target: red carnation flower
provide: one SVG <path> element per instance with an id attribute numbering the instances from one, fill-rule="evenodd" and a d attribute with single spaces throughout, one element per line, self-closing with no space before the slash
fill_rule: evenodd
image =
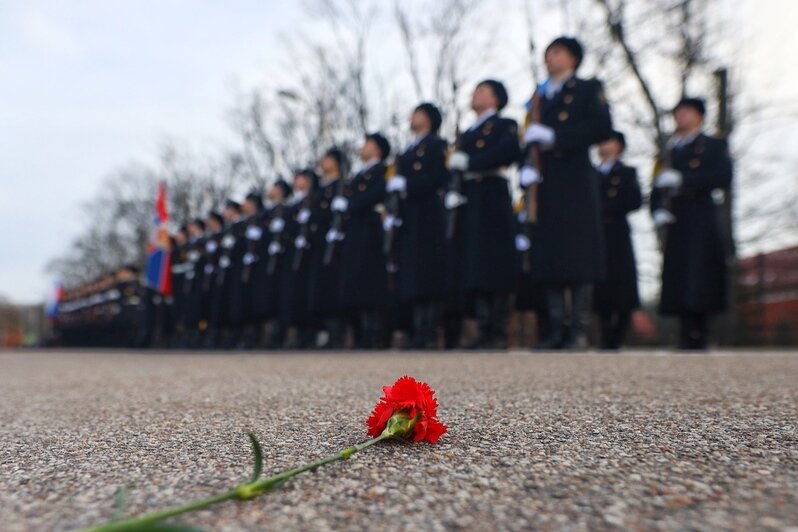
<path id="1" fill-rule="evenodd" d="M 392 420 L 405 419 L 406 432 L 401 429 L 396 430 L 396 434 L 417 442 L 424 440 L 430 443 L 434 443 L 446 432 L 447 427 L 437 419 L 437 401 L 434 397 L 434 392 L 427 383 L 420 382 L 409 376 L 402 376 L 392 386 L 383 386 L 384 395 L 377 404 L 367 422 L 369 435 L 373 437 L 380 436 Z"/>

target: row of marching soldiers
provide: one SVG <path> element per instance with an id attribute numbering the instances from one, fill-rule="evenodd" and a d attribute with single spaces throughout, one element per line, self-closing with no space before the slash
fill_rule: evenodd
<path id="1" fill-rule="evenodd" d="M 639 306 L 635 258 L 626 215 L 642 206 L 642 197 L 635 170 L 622 162 L 626 138 L 614 129 L 601 82 L 576 76 L 584 51 L 577 39 L 560 36 L 544 52 L 549 79 L 534 92 L 524 130 L 500 113 L 509 100 L 504 84 L 490 79 L 477 84 L 470 103 L 477 119 L 458 136 L 453 149 L 437 134 L 443 118 L 433 103 L 419 104 L 410 117 L 411 142 L 394 156 L 390 167 L 391 146 L 380 132 L 367 135 L 359 152 L 360 168 L 347 180 L 344 153 L 332 147 L 320 158 L 316 168 L 297 171 L 291 184 L 280 180 L 269 188 L 265 203 L 260 194 L 249 194 L 241 204 L 229 200 L 222 211 L 190 222 L 175 235 L 172 256 L 172 299 L 159 326 L 177 347 L 389 348 L 396 331 L 405 332 L 410 348 L 506 348 L 506 324 L 511 310 L 536 313 L 538 350 L 585 348 L 590 310 L 600 318 L 600 348 L 619 349 L 627 336 L 633 311 Z M 664 252 L 661 313 L 681 318 L 680 348 L 706 349 L 709 317 L 726 308 L 726 265 L 713 190 L 728 188 L 732 173 L 725 142 L 703 134 L 704 103 L 687 97 L 674 108 L 675 133 L 653 183 L 650 206 Z M 514 205 L 508 171 L 517 164 L 523 202 Z M 601 163 L 595 168 L 588 153 L 596 145 Z M 477 324 L 464 332 L 464 322 Z"/>

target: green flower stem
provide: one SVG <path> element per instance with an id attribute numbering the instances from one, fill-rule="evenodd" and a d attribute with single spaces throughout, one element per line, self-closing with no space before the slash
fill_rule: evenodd
<path id="1" fill-rule="evenodd" d="M 341 460 L 346 460 L 354 454 L 375 444 L 380 441 L 400 436 L 396 429 L 389 424 L 380 436 L 362 442 L 344 449 L 338 453 L 311 463 L 286 471 L 265 479 L 261 479 L 242 484 L 228 492 L 194 502 L 142 516 L 110 523 L 85 530 L 85 532 L 113 532 L 141 530 L 143 526 L 153 524 L 171 517 L 202 509 L 226 500 L 248 500 L 256 497 L 275 487 L 279 483 L 299 474 Z M 412 422 L 409 426 L 405 425 L 404 429 L 412 428 Z"/>

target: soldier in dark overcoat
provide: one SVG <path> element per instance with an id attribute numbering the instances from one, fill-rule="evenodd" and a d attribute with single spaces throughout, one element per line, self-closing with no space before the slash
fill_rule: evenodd
<path id="1" fill-rule="evenodd" d="M 319 164 L 322 174 L 319 185 L 313 196 L 308 223 L 309 233 L 300 244 L 306 246 L 307 259 L 309 263 L 308 280 L 308 311 L 310 315 L 327 334 L 327 341 L 322 347 L 329 349 L 337 349 L 343 346 L 343 332 L 344 321 L 341 314 L 340 297 L 340 249 L 343 238 L 342 223 L 343 213 L 335 213 L 331 208 L 333 198 L 344 193 L 342 167 L 346 166 L 344 153 L 336 148 L 331 148 L 322 157 Z"/>
<path id="2" fill-rule="evenodd" d="M 552 333 L 537 345 L 538 349 L 586 348 L 586 329 L 590 305 L 591 285 L 605 277 L 604 251 L 597 183 L 589 155 L 590 146 L 608 138 L 612 132 L 611 118 L 601 83 L 595 79 L 585 80 L 575 76 L 584 52 L 578 40 L 568 37 L 560 37 L 552 42 L 546 50 L 545 59 L 550 78 L 537 89 L 540 100 L 540 122 L 530 124 L 524 135 L 525 144 L 539 146 L 541 153 L 540 183 L 537 188 L 538 215 L 536 233 L 537 246 L 533 274 L 538 282 L 545 284 Z M 571 304 L 566 308 L 568 298 Z"/>
<path id="3" fill-rule="evenodd" d="M 606 278 L 594 285 L 593 298 L 593 310 L 598 315 L 600 324 L 600 347 L 606 350 L 616 350 L 620 348 L 629 330 L 633 311 L 640 306 L 635 255 L 627 215 L 641 207 L 642 199 L 636 170 L 620 161 L 625 148 L 625 136 L 616 130 L 609 139 L 599 144 L 598 151 L 601 162 L 597 168 L 606 259 Z"/>
<path id="4" fill-rule="evenodd" d="M 308 309 L 309 257 L 308 243 L 310 228 L 311 209 L 318 181 L 318 177 L 313 169 L 307 168 L 295 173 L 293 183 L 293 193 L 284 215 L 286 221 L 285 234 L 285 254 L 280 272 L 279 308 L 279 319 L 282 327 L 287 333 L 284 347 L 290 349 L 306 349 L 315 347 L 316 331 Z"/>
<path id="5" fill-rule="evenodd" d="M 663 258 L 660 312 L 667 316 L 678 316 L 681 324 L 679 348 L 705 350 L 709 344 L 709 320 L 711 315 L 725 311 L 728 303 L 728 267 L 726 263 L 725 245 L 719 219 L 719 210 L 714 195 L 715 191 L 725 191 L 731 186 L 732 166 L 726 142 L 703 133 L 705 106 L 703 100 L 695 98 L 683 98 L 673 111 L 676 130 L 669 147 L 664 167 L 655 178 L 651 201 L 651 207 L 655 225 L 663 229 Z"/>
<path id="6" fill-rule="evenodd" d="M 343 238 L 341 248 L 341 274 L 339 300 L 342 309 L 352 317 L 354 325 L 356 348 L 373 349 L 381 346 L 384 325 L 381 312 L 385 305 L 387 290 L 386 258 L 383 252 L 383 227 L 379 209 L 383 206 L 386 190 L 386 166 L 384 162 L 390 153 L 390 144 L 381 133 L 371 133 L 366 136 L 359 155 L 363 165 L 350 180 L 342 195 L 334 196 L 331 206 L 332 210 L 343 215 Z"/>
<path id="7" fill-rule="evenodd" d="M 506 346 L 506 324 L 509 294 L 514 290 L 516 282 L 516 252 L 514 242 L 516 230 L 508 179 L 508 167 L 520 159 L 517 122 L 499 115 L 508 102 L 507 92 L 503 84 L 494 80 L 485 80 L 477 85 L 472 97 L 472 107 L 478 118 L 457 140 L 457 150 L 449 157 L 448 166 L 450 171 L 463 173 L 462 198 L 458 198 L 455 191 L 450 190 L 445 201 L 447 208 L 459 209 L 455 264 L 459 271 L 455 274 L 460 284 L 459 289 L 470 304 L 479 327 L 478 339 L 469 347 L 480 348 L 502 348 Z"/>
<path id="8" fill-rule="evenodd" d="M 388 182 L 387 189 L 389 195 L 396 195 L 399 199 L 399 211 L 396 219 L 391 213 L 384 221 L 385 231 L 393 231 L 396 250 L 396 294 L 400 303 L 412 305 L 411 347 L 418 349 L 426 349 L 435 347 L 441 304 L 444 294 L 445 272 L 445 211 L 443 200 L 449 178 L 445 163 L 448 143 L 437 135 L 442 119 L 440 111 L 432 103 L 423 103 L 416 108 L 411 116 L 410 125 L 414 138 L 403 152 L 396 157 L 394 174 Z"/>

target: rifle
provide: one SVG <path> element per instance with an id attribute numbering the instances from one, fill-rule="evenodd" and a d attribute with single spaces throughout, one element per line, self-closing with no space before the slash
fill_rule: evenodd
<path id="1" fill-rule="evenodd" d="M 448 200 L 449 196 L 454 200 L 450 203 L 446 201 L 446 208 L 448 209 L 446 227 L 446 238 L 450 240 L 454 238 L 457 219 L 457 211 L 460 206 L 467 202 L 462 193 L 462 186 L 464 179 L 464 172 L 460 170 L 452 170 L 450 181 L 446 196 Z M 452 151 L 456 151 L 460 148 L 461 136 L 458 119 L 456 126 L 456 140 Z"/>
<path id="2" fill-rule="evenodd" d="M 659 189 L 655 188 L 654 185 L 659 174 L 665 170 L 672 168 L 672 151 L 669 140 L 664 147 L 658 159 L 655 163 L 652 175 L 652 195 L 650 199 L 650 206 L 652 214 L 660 209 L 664 210 L 672 214 L 672 207 L 673 199 L 677 192 L 673 188 Z M 660 250 L 664 252 L 666 243 L 669 223 L 665 223 L 656 228 L 658 242 Z"/>
<path id="3" fill-rule="evenodd" d="M 292 270 L 296 272 L 300 268 L 303 258 L 305 248 L 295 247 L 292 265 Z M 313 190 L 310 190 L 301 202 L 298 214 L 305 210 L 309 209 L 311 205 L 313 194 Z M 309 221 L 305 221 L 305 223 L 302 223 L 300 229 L 299 236 L 303 237 L 306 247 L 309 241 Z"/>
<path id="4" fill-rule="evenodd" d="M 393 250 L 396 233 L 397 223 L 399 223 L 400 207 L 400 200 L 406 195 L 398 191 L 392 191 L 388 197 L 385 203 L 387 214 L 393 221 L 391 225 L 385 232 L 383 242 L 383 253 L 389 258 Z M 395 175 L 400 175 L 399 166 L 399 156 L 397 155 L 392 166 L 389 167 L 385 177 L 389 178 Z"/>
<path id="5" fill-rule="evenodd" d="M 334 255 L 337 239 L 336 237 L 327 241 L 323 258 L 323 265 L 328 266 L 332 261 Z M 335 230 L 335 235 L 340 234 L 343 224 L 343 213 L 337 210 L 333 216 L 331 228 Z M 336 197 L 343 196 L 344 190 L 344 179 L 342 175 L 337 182 Z"/>
<path id="6" fill-rule="evenodd" d="M 524 236 L 529 240 L 531 240 L 532 227 L 537 223 L 538 215 L 538 191 L 539 183 L 535 182 L 530 184 L 524 191 L 523 196 L 523 201 L 525 217 L 522 229 Z M 541 100 L 539 88 L 536 88 L 531 100 L 530 108 L 526 116 L 524 131 L 531 124 L 540 122 L 541 116 Z M 525 164 L 536 170 L 542 176 L 541 152 L 539 143 L 532 143 L 527 149 Z M 528 273 L 531 269 L 531 262 L 530 247 L 523 251 L 522 260 L 522 269 L 524 273 Z"/>
<path id="7" fill-rule="evenodd" d="M 271 253 L 272 244 L 280 245 L 280 242 L 282 238 L 282 229 L 278 232 L 273 232 L 271 241 L 269 245 L 269 253 L 270 251 L 269 261 L 267 265 L 267 274 L 271 276 L 275 271 L 278 257 L 278 253 Z M 275 214 L 272 220 L 282 218 L 284 206 L 281 202 L 274 210 Z"/>
<path id="8" fill-rule="evenodd" d="M 258 260 L 257 251 L 262 231 L 258 223 L 259 214 L 254 214 L 246 220 L 247 228 L 245 234 L 247 241 L 247 250 L 244 256 L 244 265 L 242 271 L 242 282 L 247 283 L 251 277 L 252 264 Z"/>

